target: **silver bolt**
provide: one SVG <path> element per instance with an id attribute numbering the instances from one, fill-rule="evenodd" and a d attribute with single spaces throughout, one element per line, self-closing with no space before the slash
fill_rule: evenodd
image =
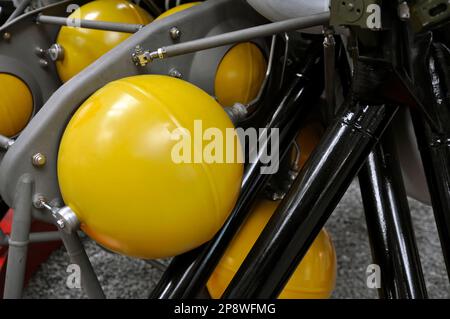
<path id="1" fill-rule="evenodd" d="M 35 194 L 33 197 L 33 206 L 38 209 L 42 209 L 45 208 L 46 200 L 45 196 L 41 194 Z"/>
<path id="2" fill-rule="evenodd" d="M 36 153 L 38 154 L 33 155 L 32 160 L 32 164 L 37 167 L 41 167 L 45 165 L 46 163 L 46 157 L 45 155 L 41 153 Z"/>
<path id="3" fill-rule="evenodd" d="M 60 229 L 64 229 L 65 228 L 65 224 L 64 220 L 60 219 L 58 220 L 56 221 L 58 222 L 56 222 L 58 226 Z"/>
<path id="4" fill-rule="evenodd" d="M 48 61 L 44 59 L 39 59 L 39 63 L 41 67 L 46 68 L 48 65 Z"/>
<path id="5" fill-rule="evenodd" d="M 3 32 L 3 38 L 5 41 L 9 41 L 11 38 L 11 34 L 9 32 L 5 32 L 4 34 Z"/>
<path id="6" fill-rule="evenodd" d="M 45 50 L 39 47 L 36 47 L 35 50 L 35 54 L 40 57 L 44 56 L 45 54 Z"/>
<path id="7" fill-rule="evenodd" d="M 176 27 L 172 27 L 169 31 L 170 36 L 172 40 L 178 40 L 181 36 L 181 31 Z"/>
<path id="8" fill-rule="evenodd" d="M 285 194 L 280 193 L 276 192 L 278 193 L 273 193 L 272 195 L 272 199 L 273 201 L 277 201 L 282 200 L 285 196 Z"/>
<path id="9" fill-rule="evenodd" d="M 398 5 L 398 15 L 400 19 L 400 20 L 405 21 L 409 20 L 411 16 L 410 9 L 407 2 L 405 1 Z"/>
<path id="10" fill-rule="evenodd" d="M 169 74 L 169 76 L 180 79 L 184 78 L 183 77 L 182 73 L 177 70 L 173 68 L 173 69 L 170 70 L 168 74 Z"/>

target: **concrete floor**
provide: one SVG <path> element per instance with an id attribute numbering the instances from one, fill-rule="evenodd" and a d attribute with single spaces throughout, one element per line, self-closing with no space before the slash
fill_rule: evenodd
<path id="1" fill-rule="evenodd" d="M 358 183 L 354 182 L 328 223 L 327 227 L 333 239 L 336 248 L 338 259 L 338 272 L 336 289 L 333 298 L 377 298 L 377 292 L 366 287 L 366 268 L 371 263 L 371 258 Z M 90 240 L 85 240 L 85 246 L 108 298 L 146 298 L 154 285 L 161 276 L 161 272 L 153 268 L 146 262 L 112 254 L 102 250 Z M 446 273 L 431 209 L 411 199 L 410 205 L 429 294 L 431 298 L 450 298 L 450 287 L 446 278 Z M 66 288 L 66 282 L 67 276 L 66 269 L 69 263 L 66 253 L 61 249 L 53 254 L 34 276 L 25 291 L 25 298 L 86 298 L 81 290 Z"/>

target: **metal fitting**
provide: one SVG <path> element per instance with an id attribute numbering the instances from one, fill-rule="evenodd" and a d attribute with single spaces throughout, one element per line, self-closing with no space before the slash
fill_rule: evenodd
<path id="1" fill-rule="evenodd" d="M 183 77 L 182 73 L 177 70 L 178 69 L 173 68 L 169 71 L 168 75 L 175 78 L 182 79 Z"/>
<path id="2" fill-rule="evenodd" d="M 51 207 L 46 204 L 47 201 L 44 195 L 40 194 L 35 194 L 33 197 L 33 206 L 37 209 L 42 209 L 47 208 L 51 210 Z"/>
<path id="3" fill-rule="evenodd" d="M 44 59 L 39 59 L 39 65 L 44 68 L 48 67 L 48 61 Z"/>
<path id="4" fill-rule="evenodd" d="M 179 40 L 181 36 L 181 32 L 178 28 L 174 26 L 175 27 L 172 27 L 169 31 L 169 32 L 171 39 L 175 41 L 175 40 Z"/>
<path id="5" fill-rule="evenodd" d="M 227 107 L 224 109 L 227 114 L 233 123 L 238 123 L 247 117 L 248 113 L 248 111 L 247 106 L 240 103 L 235 103 L 232 107 Z"/>
<path id="6" fill-rule="evenodd" d="M 8 32 L 4 32 L 2 36 L 3 38 L 3 40 L 8 41 L 11 39 L 11 34 Z"/>
<path id="7" fill-rule="evenodd" d="M 64 50 L 62 46 L 58 44 L 54 43 L 47 51 L 47 54 L 50 59 L 55 62 L 63 59 L 64 57 Z"/>
<path id="8" fill-rule="evenodd" d="M 36 167 L 41 167 L 45 165 L 47 161 L 46 157 L 45 155 L 41 153 L 36 153 L 38 154 L 33 155 L 32 160 L 32 164 Z"/>
<path id="9" fill-rule="evenodd" d="M 76 215 L 72 210 L 72 209 L 66 206 L 58 210 L 55 217 L 56 217 L 57 221 L 57 225 L 60 229 L 69 234 L 78 231 L 80 227 L 80 223 Z"/>
<path id="10" fill-rule="evenodd" d="M 151 51 L 145 51 L 139 46 L 137 46 L 132 54 L 132 59 L 133 63 L 137 66 L 145 67 L 146 65 L 154 60 L 159 59 L 164 59 L 166 56 L 166 52 L 165 48 L 159 48 L 158 50 L 150 52 Z"/>
<path id="11" fill-rule="evenodd" d="M 400 19 L 400 20 L 405 21 L 409 20 L 411 17 L 410 7 L 406 1 L 404 1 L 398 5 L 398 15 Z"/>
<path id="12" fill-rule="evenodd" d="M 35 50 L 35 54 L 39 57 L 44 57 L 46 52 L 45 50 L 40 47 L 36 47 Z"/>

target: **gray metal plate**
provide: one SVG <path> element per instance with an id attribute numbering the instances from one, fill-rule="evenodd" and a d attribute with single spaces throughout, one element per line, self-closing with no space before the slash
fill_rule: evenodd
<path id="1" fill-rule="evenodd" d="M 169 70 L 174 67 L 184 75 L 184 79 L 197 85 L 212 94 L 216 69 L 228 48 L 224 47 L 154 62 L 145 68 L 135 66 L 131 60 L 131 55 L 137 45 L 141 45 L 144 49 L 155 49 L 172 43 L 169 33 L 170 27 L 177 26 L 182 32 L 181 41 L 191 40 L 262 24 L 267 23 L 267 20 L 254 11 L 244 0 L 212 0 L 157 22 L 153 22 L 106 54 L 57 90 L 33 119 L 4 157 L 0 165 L 0 194 L 8 204 L 12 204 L 17 183 L 21 175 L 29 173 L 35 180 L 35 193 L 42 194 L 49 200 L 61 199 L 57 177 L 57 154 L 63 132 L 72 115 L 86 98 L 109 82 L 125 77 L 146 73 L 168 74 Z M 47 165 L 42 168 L 33 167 L 31 161 L 32 155 L 39 152 L 47 155 Z M 38 210 L 34 210 L 34 216 L 41 219 L 46 219 L 46 215 Z M 126 188 L 123 195 L 132 198 L 133 194 L 126 194 Z M 260 46 L 265 44 L 260 42 Z"/>

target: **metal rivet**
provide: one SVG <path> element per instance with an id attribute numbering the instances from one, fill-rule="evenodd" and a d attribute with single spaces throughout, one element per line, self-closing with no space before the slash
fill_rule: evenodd
<path id="1" fill-rule="evenodd" d="M 32 160 L 32 164 L 37 167 L 41 167 L 45 165 L 46 163 L 46 156 L 41 153 L 36 153 L 38 154 L 33 155 Z"/>
<path id="2" fill-rule="evenodd" d="M 170 36 L 172 39 L 173 40 L 178 40 L 181 36 L 181 31 L 176 27 L 172 27 L 169 31 Z"/>
<path id="3" fill-rule="evenodd" d="M 11 39 L 11 34 L 9 32 L 5 32 L 4 34 L 3 32 L 3 39 L 7 41 Z"/>

